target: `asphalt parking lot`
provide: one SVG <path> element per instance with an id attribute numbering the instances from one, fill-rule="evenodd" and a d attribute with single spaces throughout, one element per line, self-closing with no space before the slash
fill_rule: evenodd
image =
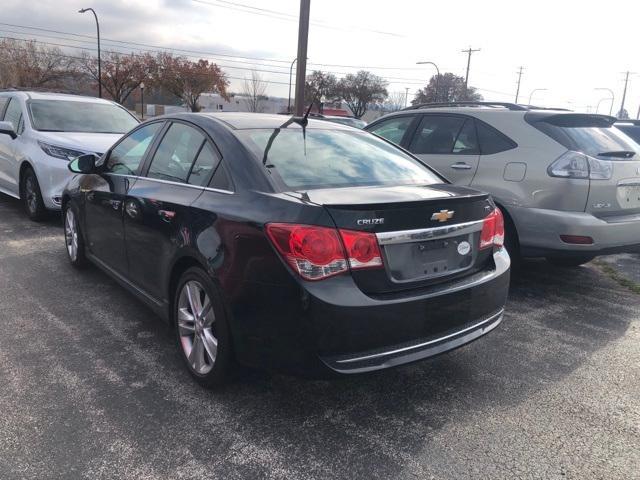
<path id="1" fill-rule="evenodd" d="M 513 286 L 503 325 L 482 340 L 434 360 L 376 374 L 330 381 L 312 381 L 261 372 L 245 372 L 225 391 L 214 393 L 199 388 L 183 369 L 169 331 L 152 313 L 95 267 L 79 274 L 67 264 L 59 218 L 37 225 L 25 219 L 17 202 L 0 195 L 0 479 L 108 478 L 133 479 L 275 478 L 279 479 L 378 478 L 515 478 L 620 479 L 640 478 L 640 296 L 616 281 L 597 265 L 562 270 L 540 262 L 527 263 Z M 630 256 L 628 262 L 640 262 L 638 256 Z"/>

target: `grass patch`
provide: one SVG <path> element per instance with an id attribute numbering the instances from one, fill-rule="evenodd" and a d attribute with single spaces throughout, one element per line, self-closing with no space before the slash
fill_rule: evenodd
<path id="1" fill-rule="evenodd" d="M 609 264 L 601 260 L 597 260 L 592 262 L 604 273 L 610 278 L 620 285 L 634 293 L 640 295 L 640 284 L 633 281 L 625 276 L 621 274 L 614 268 Z"/>

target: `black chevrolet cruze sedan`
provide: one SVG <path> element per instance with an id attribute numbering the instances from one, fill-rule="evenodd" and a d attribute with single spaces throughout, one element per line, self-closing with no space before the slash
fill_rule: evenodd
<path id="1" fill-rule="evenodd" d="M 510 260 L 503 246 L 503 216 L 486 194 L 451 184 L 405 151 L 369 133 L 346 126 L 310 119 L 257 114 L 175 114 L 150 120 L 131 131 L 100 158 L 85 154 L 69 164 L 75 175 L 63 195 L 64 226 L 67 251 L 72 265 L 79 267 L 91 261 L 140 298 L 175 327 L 178 346 L 189 372 L 205 387 L 223 383 L 234 362 L 299 374 L 360 373 L 412 362 L 456 348 L 485 334 L 500 324 L 508 290 Z"/>

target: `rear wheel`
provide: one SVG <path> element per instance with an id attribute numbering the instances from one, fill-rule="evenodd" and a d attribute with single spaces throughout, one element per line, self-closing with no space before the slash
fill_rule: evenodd
<path id="1" fill-rule="evenodd" d="M 79 225 L 77 210 L 70 204 L 66 204 L 63 214 L 64 223 L 65 243 L 67 252 L 71 265 L 77 268 L 81 268 L 86 266 L 87 262 L 85 254 L 84 244 Z"/>
<path id="2" fill-rule="evenodd" d="M 207 388 L 213 388 L 223 385 L 228 379 L 232 364 L 231 347 L 231 341 L 226 318 L 219 293 L 211 280 L 200 268 L 191 268 L 184 273 L 180 279 L 174 297 L 173 320 L 176 329 L 177 343 L 183 359 L 190 373 L 199 384 Z"/>
<path id="3" fill-rule="evenodd" d="M 579 256 L 557 257 L 546 257 L 546 260 L 553 265 L 561 267 L 576 267 L 584 264 L 589 262 L 596 257 L 593 255 L 581 255 Z"/>
<path id="4" fill-rule="evenodd" d="M 36 221 L 43 221 L 47 216 L 47 210 L 44 204 L 39 184 L 35 173 L 32 168 L 27 168 L 24 173 L 22 179 L 22 187 L 21 189 L 25 210 L 30 219 Z"/>

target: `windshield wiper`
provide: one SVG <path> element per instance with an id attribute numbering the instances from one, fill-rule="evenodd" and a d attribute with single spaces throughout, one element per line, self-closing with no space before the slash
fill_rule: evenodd
<path id="1" fill-rule="evenodd" d="M 620 151 L 611 151 L 599 153 L 598 152 L 597 156 L 613 157 L 620 158 L 630 158 L 632 157 L 637 153 L 633 151 L 628 151 L 622 150 Z"/>

